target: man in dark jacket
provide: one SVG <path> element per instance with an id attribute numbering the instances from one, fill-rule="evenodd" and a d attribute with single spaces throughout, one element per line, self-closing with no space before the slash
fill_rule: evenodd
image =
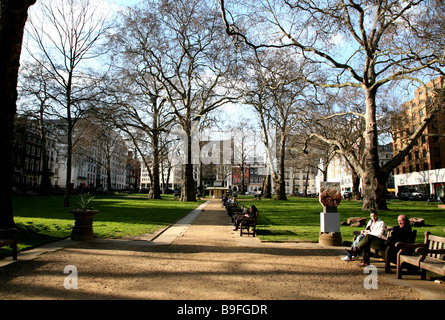
<path id="1" fill-rule="evenodd" d="M 392 231 L 390 236 L 386 239 L 394 244 L 398 242 L 404 242 L 406 243 L 410 241 L 410 237 L 412 232 L 411 227 L 409 223 L 409 221 L 406 215 L 399 215 L 398 218 L 398 226 L 396 226 L 392 228 L 388 228 L 388 231 Z"/>

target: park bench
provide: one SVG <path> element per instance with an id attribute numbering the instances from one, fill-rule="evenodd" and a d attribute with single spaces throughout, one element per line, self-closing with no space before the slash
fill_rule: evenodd
<path id="1" fill-rule="evenodd" d="M 425 232 L 425 239 L 424 243 L 407 244 L 403 243 L 397 243 L 395 247 L 399 249 L 397 256 L 397 278 L 400 279 L 402 278 L 403 269 L 409 266 L 413 266 L 420 269 L 421 273 L 421 279 L 426 280 L 426 271 L 430 271 L 445 277 L 445 237 L 436 236 L 431 234 L 430 232 Z M 408 250 L 415 251 L 416 255 L 407 254 Z"/>
<path id="2" fill-rule="evenodd" d="M 258 221 L 258 215 L 259 215 L 258 211 L 255 217 L 256 218 L 245 217 L 241 217 L 241 222 L 239 227 L 240 229 L 240 236 L 244 235 L 242 234 L 248 234 L 246 235 L 252 234 L 254 238 L 255 237 L 257 221 Z"/>
<path id="3" fill-rule="evenodd" d="M 391 263 L 397 264 L 397 251 L 395 247 L 395 243 L 391 241 L 386 241 L 385 244 L 385 248 L 384 250 L 380 250 L 371 246 L 370 250 L 373 255 L 376 256 L 380 257 L 385 260 L 384 261 L 384 269 L 386 273 L 390 273 L 391 271 Z M 411 234 L 409 238 L 409 244 L 414 244 L 417 234 L 417 230 L 412 230 Z M 354 240 L 360 233 L 360 231 L 354 231 L 353 234 L 355 235 Z M 390 233 L 388 233 L 389 237 Z"/>
<path id="4" fill-rule="evenodd" d="M 12 248 L 12 254 L 13 260 L 17 260 L 17 236 L 18 230 L 14 228 L 9 228 L 11 229 L 0 229 L 0 247 L 9 246 Z"/>
<path id="5" fill-rule="evenodd" d="M 237 205 L 227 205 L 226 207 L 226 211 L 229 217 L 231 218 L 232 222 L 234 222 L 237 214 L 242 214 L 244 208 L 242 207 L 237 207 Z"/>

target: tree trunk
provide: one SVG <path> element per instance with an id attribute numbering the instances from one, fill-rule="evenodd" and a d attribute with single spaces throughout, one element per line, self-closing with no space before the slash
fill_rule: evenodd
<path id="1" fill-rule="evenodd" d="M 361 196 L 361 195 L 359 191 L 360 183 L 360 178 L 357 173 L 353 169 L 352 176 L 352 195 L 356 200 L 360 200 Z"/>
<path id="2" fill-rule="evenodd" d="M 152 165 L 153 167 L 152 172 L 152 176 L 150 189 L 149 196 L 150 199 L 161 199 L 160 178 L 160 168 L 159 164 L 160 158 L 158 144 L 157 134 L 153 134 L 152 140 L 153 150 L 153 160 Z"/>
<path id="3" fill-rule="evenodd" d="M 192 201 L 196 201 L 196 197 L 195 184 L 193 174 L 192 150 L 192 141 L 190 129 L 186 131 L 187 137 L 187 160 L 186 158 L 187 163 L 184 166 L 184 176 L 182 186 L 182 191 L 181 200 L 187 202 Z"/>
<path id="4" fill-rule="evenodd" d="M 268 173 L 264 178 L 262 190 L 262 196 L 265 198 L 272 198 L 271 189 L 271 175 Z"/>
<path id="5" fill-rule="evenodd" d="M 66 166 L 66 180 L 64 197 L 63 202 L 63 207 L 69 207 L 70 205 L 70 200 L 72 185 L 71 181 L 72 175 L 71 169 L 72 167 L 72 134 L 73 130 L 71 122 L 71 117 L 69 115 L 68 119 L 67 141 L 67 152 L 66 159 L 67 157 Z M 70 112 L 68 109 L 68 116 Z"/>
<path id="6" fill-rule="evenodd" d="M 383 177 L 374 176 L 367 171 L 363 180 L 364 187 L 363 188 L 363 205 L 362 209 L 365 210 L 375 209 L 378 210 L 388 210 L 386 202 L 386 196 L 387 192 L 386 185 L 387 180 Z"/>
<path id="7" fill-rule="evenodd" d="M 366 122 L 365 147 L 365 157 L 363 182 L 363 210 L 368 210 L 372 209 L 381 210 L 388 210 L 386 203 L 386 179 L 381 175 L 379 163 L 378 148 L 378 136 L 376 118 L 376 91 L 368 88 L 366 90 L 366 113 L 365 118 Z"/>
<path id="8" fill-rule="evenodd" d="M 194 179 L 193 174 L 193 164 L 185 164 L 184 167 L 184 177 L 182 187 L 182 201 L 188 202 L 189 201 L 196 201 L 196 195 Z"/>
<path id="9" fill-rule="evenodd" d="M 107 163 L 106 167 L 107 173 L 107 191 L 110 192 L 113 190 L 112 185 L 112 179 L 111 162 L 111 154 L 108 149 L 107 151 L 108 155 L 107 156 L 107 160 L 106 158 Z"/>
<path id="10" fill-rule="evenodd" d="M 277 200 L 287 200 L 285 189 L 285 181 L 284 177 L 285 173 L 285 140 L 286 138 L 284 132 L 281 133 L 280 143 L 280 147 L 279 164 L 278 173 L 274 173 L 274 183 L 275 195 L 274 199 Z"/>
<path id="11" fill-rule="evenodd" d="M 0 161 L 0 228 L 9 228 L 15 226 L 13 215 L 12 200 L 12 187 L 14 167 L 12 161 L 12 153 L 14 137 L 14 122 L 16 111 L 18 70 L 19 69 L 24 27 L 28 16 L 27 13 L 29 7 L 35 3 L 35 0 L 2 0 L 0 3 L 0 118 L 2 121 L 0 128 L 0 148 L 1 152 Z"/>

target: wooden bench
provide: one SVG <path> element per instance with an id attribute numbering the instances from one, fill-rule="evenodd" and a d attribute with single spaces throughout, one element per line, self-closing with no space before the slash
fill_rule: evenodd
<path id="1" fill-rule="evenodd" d="M 226 209 L 226 211 L 228 215 L 231 219 L 233 224 L 233 221 L 234 223 L 236 217 L 238 214 L 242 214 L 244 209 L 243 207 L 240 208 L 236 206 L 227 206 Z"/>
<path id="2" fill-rule="evenodd" d="M 244 235 L 242 234 L 248 234 L 246 235 L 252 234 L 254 238 L 255 237 L 256 231 L 256 227 L 259 213 L 257 211 L 257 213 L 255 218 L 243 217 L 239 218 L 241 219 L 240 227 L 239 225 L 240 231 L 240 236 Z"/>
<path id="3" fill-rule="evenodd" d="M 12 248 L 12 254 L 13 260 L 17 260 L 17 236 L 18 230 L 14 228 L 9 228 L 11 229 L 0 229 L 0 247 L 9 246 Z"/>
<path id="4" fill-rule="evenodd" d="M 376 256 L 380 257 L 384 259 L 384 267 L 385 273 L 390 273 L 391 271 L 391 263 L 397 264 L 397 249 L 395 248 L 395 244 L 390 241 L 386 241 L 385 244 L 385 250 L 380 250 L 372 247 L 372 244 L 370 250 L 373 255 Z M 409 244 L 414 244 L 417 234 L 417 230 L 412 230 L 409 239 Z M 354 240 L 360 233 L 360 231 L 354 231 L 353 234 L 355 235 Z"/>
<path id="5" fill-rule="evenodd" d="M 397 255 L 397 278 L 400 279 L 402 278 L 403 269 L 408 266 L 413 266 L 420 269 L 421 273 L 421 279 L 426 280 L 426 272 L 427 270 L 445 277 L 445 237 L 436 236 L 431 234 L 430 232 L 425 232 L 425 242 L 412 244 L 397 243 L 395 247 L 400 249 Z M 408 250 L 415 251 L 416 255 L 407 254 Z"/>

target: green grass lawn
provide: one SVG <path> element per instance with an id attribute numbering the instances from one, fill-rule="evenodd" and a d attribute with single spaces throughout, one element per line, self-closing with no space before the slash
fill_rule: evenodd
<path id="1" fill-rule="evenodd" d="M 185 203 L 175 199 L 169 195 L 164 195 L 162 200 L 149 200 L 146 195 L 137 194 L 129 195 L 96 196 L 89 205 L 100 211 L 94 218 L 94 235 L 99 238 L 121 238 L 127 236 L 134 236 L 151 232 L 169 225 L 179 219 L 199 205 L 202 201 Z M 19 250 L 26 249 L 57 240 L 69 237 L 74 226 L 74 216 L 69 211 L 77 207 L 79 196 L 72 196 L 70 201 L 71 207 L 67 208 L 62 207 L 63 197 L 18 197 L 13 199 L 14 219 L 19 230 L 18 242 Z M 0 253 L 4 251 L 8 252 L 9 249 L 1 248 Z"/>
<path id="2" fill-rule="evenodd" d="M 248 201 L 244 202 L 246 206 L 255 204 L 260 212 L 258 224 L 258 237 L 264 241 L 299 241 L 318 242 L 320 227 L 320 212 L 322 212 L 322 207 L 317 198 L 304 198 L 288 197 L 288 201 L 276 201 L 269 199 L 263 199 L 259 201 Z M 438 208 L 438 203 L 416 202 L 411 202 L 396 200 L 392 200 L 387 204 L 390 210 L 378 212 L 381 219 L 389 226 L 393 226 L 397 225 L 397 218 L 399 214 L 405 214 L 409 217 L 420 217 L 425 219 L 426 227 L 416 227 L 418 234 L 416 241 L 423 242 L 425 232 L 429 231 L 433 234 L 441 236 L 445 236 L 443 229 L 445 226 L 445 210 Z M 338 208 L 341 221 L 346 221 L 350 217 L 365 217 L 369 220 L 369 213 L 362 210 L 362 202 L 343 200 Z M 352 241 L 352 231 L 364 229 L 362 228 L 356 228 L 348 226 L 341 226 L 342 241 Z M 244 199 L 238 200 L 242 204 Z"/>
<path id="3" fill-rule="evenodd" d="M 182 202 L 164 195 L 162 200 L 149 200 L 146 195 L 132 194 L 128 195 L 97 196 L 90 205 L 101 211 L 94 218 L 94 232 L 96 237 L 103 238 L 119 238 L 149 233 L 175 222 L 204 201 L 193 203 Z M 255 204 L 260 212 L 257 232 L 260 239 L 264 241 L 299 241 L 318 242 L 320 227 L 320 214 L 322 207 L 317 198 L 301 198 L 289 197 L 287 201 L 276 201 L 269 199 L 264 199 L 256 201 L 251 197 L 239 197 L 239 203 L 247 205 Z M 74 223 L 74 217 L 69 211 L 77 206 L 78 197 L 73 196 L 71 200 L 71 208 L 62 207 L 62 197 L 21 197 L 13 199 L 15 221 L 19 229 L 19 250 L 25 249 L 60 239 L 69 237 Z M 380 218 L 389 226 L 397 226 L 397 216 L 403 213 L 410 217 L 420 217 L 425 219 L 427 226 L 415 228 L 418 230 L 417 242 L 423 242 L 425 231 L 429 231 L 433 234 L 445 237 L 445 210 L 439 209 L 437 203 L 411 202 L 392 200 L 388 205 L 390 210 L 379 212 Z M 369 213 L 361 210 L 362 202 L 343 200 L 338 209 L 342 221 L 346 221 L 350 217 L 365 217 L 369 220 Z M 352 240 L 352 231 L 363 229 L 347 226 L 341 226 L 342 239 L 346 242 Z M 10 252 L 9 249 L 1 248 L 0 253 Z"/>

